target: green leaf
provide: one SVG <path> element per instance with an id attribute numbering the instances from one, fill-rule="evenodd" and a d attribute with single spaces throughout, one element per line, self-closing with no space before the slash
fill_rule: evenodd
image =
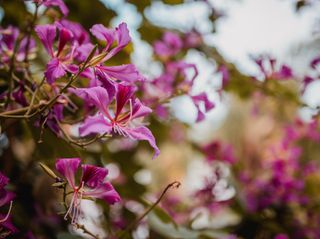
<path id="1" fill-rule="evenodd" d="M 167 223 L 172 223 L 177 230 L 178 226 L 176 222 L 174 220 L 165 210 L 160 207 L 155 207 L 157 208 L 153 209 L 153 213 L 164 223 L 169 224 Z"/>

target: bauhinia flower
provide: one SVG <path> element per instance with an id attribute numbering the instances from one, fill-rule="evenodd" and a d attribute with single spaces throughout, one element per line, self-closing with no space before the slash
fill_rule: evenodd
<path id="1" fill-rule="evenodd" d="M 19 43 L 19 45 L 16 53 L 15 54 L 15 58 L 16 62 L 22 62 L 27 58 L 29 59 L 34 57 L 36 49 L 36 47 L 35 42 L 33 38 L 27 39 L 29 38 L 25 37 L 19 42 L 18 37 L 20 33 L 19 29 L 11 26 L 8 26 L 6 29 L 0 28 L 0 67 L 6 64 L 10 64 L 11 59 L 14 51 L 15 45 Z M 22 67 L 18 66 L 18 70 Z"/>
<path id="2" fill-rule="evenodd" d="M 81 201 L 84 199 L 101 199 L 110 204 L 113 204 L 120 201 L 120 197 L 113 187 L 110 182 L 104 181 L 109 171 L 105 168 L 99 167 L 92 165 L 85 164 L 81 165 L 82 175 L 78 184 L 76 184 L 75 176 L 80 166 L 81 162 L 80 158 L 61 158 L 56 161 L 56 168 L 59 173 L 64 176 L 66 180 L 72 191 L 71 192 L 72 197 L 65 216 L 66 221 L 70 216 L 72 224 L 76 224 L 78 220 L 81 213 Z"/>
<path id="3" fill-rule="evenodd" d="M 133 83 L 136 81 L 144 79 L 133 64 L 126 64 L 115 66 L 105 66 L 104 63 L 114 56 L 130 43 L 131 39 L 129 35 L 129 31 L 125 23 L 121 23 L 119 26 L 114 29 L 109 29 L 105 27 L 101 24 L 97 24 L 93 26 L 90 30 L 93 35 L 99 40 L 105 42 L 105 47 L 101 51 L 101 52 L 94 57 L 92 59 L 89 63 L 89 66 L 86 72 L 87 76 L 91 75 L 90 78 L 95 80 L 97 77 L 97 73 L 99 76 L 99 80 L 103 82 L 108 81 L 112 83 L 116 81 L 123 81 L 129 83 Z M 87 55 L 90 52 L 89 49 L 87 51 Z M 113 44 L 116 46 L 112 48 Z"/>
<path id="4" fill-rule="evenodd" d="M 80 97 L 86 99 L 87 103 L 90 103 L 96 106 L 99 110 L 96 115 L 87 117 L 80 127 L 79 130 L 81 136 L 85 136 L 91 134 L 116 134 L 138 140 L 146 140 L 154 148 L 155 152 L 153 158 L 157 157 L 160 152 L 156 144 L 154 136 L 148 128 L 136 122 L 143 117 L 149 114 L 152 110 L 144 105 L 137 99 L 133 97 L 135 91 L 134 87 L 120 84 L 116 84 L 116 92 L 113 92 L 112 86 L 107 89 L 100 86 L 88 88 L 79 88 L 72 91 Z M 115 110 L 111 109 L 110 104 L 115 100 Z"/>
<path id="5" fill-rule="evenodd" d="M 0 237 L 2 238 L 3 234 L 2 236 L 3 232 L 6 236 L 12 233 L 16 232 L 16 229 L 12 224 L 9 217 L 10 217 L 10 214 L 12 206 L 12 201 L 15 196 L 12 192 L 7 191 L 5 188 L 9 181 L 9 180 L 6 176 L 1 173 L 0 174 L 0 207 L 2 207 L 10 202 L 9 209 L 6 215 L 1 215 L 0 213 Z"/>
<path id="6" fill-rule="evenodd" d="M 144 102 L 159 102 L 164 101 L 165 103 L 168 99 L 173 98 L 178 95 L 189 95 L 197 110 L 197 115 L 196 122 L 199 122 L 205 119 L 205 114 L 215 107 L 215 105 L 208 97 L 206 92 L 202 92 L 196 95 L 192 93 L 193 86 L 195 80 L 198 75 L 198 71 L 196 65 L 192 64 L 182 61 L 178 61 L 174 62 L 170 62 L 165 65 L 165 72 L 161 75 L 150 82 L 145 81 L 143 87 L 145 87 L 146 91 Z M 193 75 L 187 74 L 193 71 Z"/>
<path id="7" fill-rule="evenodd" d="M 181 50 L 183 46 L 183 42 L 179 35 L 175 33 L 171 32 L 165 32 L 163 36 L 162 41 L 156 41 L 154 45 L 154 50 L 157 55 L 165 59 L 175 55 Z"/>
<path id="8" fill-rule="evenodd" d="M 77 72 L 78 68 L 73 62 L 73 58 L 75 47 L 75 45 L 67 49 L 67 44 L 72 42 L 73 35 L 71 31 L 63 27 L 58 27 L 54 25 L 45 24 L 47 25 L 38 25 L 35 30 L 42 43 L 46 49 L 49 54 L 51 58 L 46 67 L 45 73 L 44 73 L 47 80 L 50 85 L 57 79 L 63 76 L 68 72 L 73 73 Z M 57 50 L 55 51 L 53 47 L 56 35 L 56 31 L 60 32 L 59 33 L 59 37 Z"/>
<path id="9" fill-rule="evenodd" d="M 291 68 L 287 65 L 283 64 L 279 67 L 277 67 L 277 60 L 269 56 L 262 56 L 255 59 L 254 60 L 261 72 L 263 79 L 268 80 L 268 79 L 287 80 L 293 77 L 293 72 Z"/>
<path id="10" fill-rule="evenodd" d="M 64 0 L 32 0 L 33 2 L 39 6 L 42 5 L 46 7 L 58 7 L 64 16 L 68 15 L 69 11 L 67 7 L 63 1 Z"/>

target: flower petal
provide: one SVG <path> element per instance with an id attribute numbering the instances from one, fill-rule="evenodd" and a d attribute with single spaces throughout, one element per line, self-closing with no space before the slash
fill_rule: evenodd
<path id="1" fill-rule="evenodd" d="M 53 48 L 53 44 L 56 34 L 56 27 L 53 25 L 45 24 L 47 25 L 39 25 L 35 27 L 35 31 L 37 34 L 39 38 L 49 54 L 52 56 L 50 57 L 54 57 Z"/>
<path id="2" fill-rule="evenodd" d="M 124 65 L 114 66 L 102 66 L 98 67 L 107 77 L 116 79 L 117 80 L 124 81 L 130 83 L 134 83 L 134 82 L 142 80 L 144 78 L 140 74 L 136 68 L 133 64 L 122 64 Z"/>
<path id="3" fill-rule="evenodd" d="M 150 108 L 142 104 L 140 100 L 138 99 L 134 99 L 132 105 L 132 111 L 131 115 L 129 114 L 125 117 L 121 119 L 122 122 L 126 122 L 129 118 L 134 119 L 142 117 L 149 114 L 153 111 Z"/>
<path id="4" fill-rule="evenodd" d="M 104 182 L 106 183 L 103 183 L 91 190 L 88 190 L 83 193 L 83 196 L 87 196 L 89 197 L 102 199 L 108 203 L 111 204 L 113 204 L 120 201 L 121 199 L 119 195 L 115 190 L 112 185 L 108 182 Z"/>
<path id="5" fill-rule="evenodd" d="M 75 188 L 75 175 L 79 167 L 81 162 L 80 158 L 61 158 L 56 161 L 56 165 L 55 165 L 58 172 L 66 178 L 69 184 L 72 188 Z"/>
<path id="6" fill-rule="evenodd" d="M 80 136 L 84 136 L 92 134 L 97 134 L 111 133 L 112 131 L 112 126 L 110 125 L 102 114 L 98 114 L 96 115 L 87 117 L 83 123 L 80 126 L 79 130 Z"/>
<path id="7" fill-rule="evenodd" d="M 46 0 L 45 2 L 44 0 L 44 5 L 47 7 L 55 6 L 58 7 L 64 16 L 68 15 L 69 11 L 67 7 L 63 1 L 64 0 Z"/>
<path id="8" fill-rule="evenodd" d="M 106 41 L 106 46 L 105 50 L 108 50 L 110 46 L 111 46 L 114 41 L 114 36 L 115 32 L 113 29 L 109 29 L 104 26 L 105 25 L 99 24 L 94 24 L 90 30 L 90 32 L 98 39 L 104 41 Z"/>
<path id="9" fill-rule="evenodd" d="M 6 204 L 13 200 L 14 197 L 15 199 L 15 194 L 4 189 L 1 189 L 0 192 L 0 207 L 1 207 Z"/>
<path id="10" fill-rule="evenodd" d="M 155 151 L 154 155 L 153 155 L 152 159 L 156 158 L 160 153 L 160 151 L 156 144 L 155 138 L 154 137 L 151 131 L 147 128 L 143 126 L 140 127 L 128 129 L 126 131 L 130 138 L 138 140 L 144 140 L 148 141 L 150 145 Z"/>
<path id="11" fill-rule="evenodd" d="M 115 37 L 118 43 L 118 45 L 110 51 L 108 55 L 106 56 L 105 60 L 107 60 L 114 56 L 115 55 L 120 51 L 127 45 L 128 45 L 131 40 L 130 36 L 129 35 L 129 31 L 127 27 L 126 23 L 121 23 L 115 30 Z"/>
<path id="12" fill-rule="evenodd" d="M 0 172 L 0 189 L 4 188 L 7 184 L 8 184 L 9 180 L 5 175 Z"/>
<path id="13" fill-rule="evenodd" d="M 70 89 L 70 93 L 71 92 L 82 98 L 87 101 L 88 101 L 96 106 L 100 111 L 106 115 L 109 115 L 107 106 L 110 104 L 110 100 L 108 91 L 104 88 L 100 86 L 94 86 L 96 87 L 84 88 Z"/>
<path id="14" fill-rule="evenodd" d="M 63 27 L 63 28 L 60 29 L 59 34 L 59 42 L 57 56 L 59 56 L 59 55 L 65 46 L 73 37 L 73 36 L 72 32 L 67 29 Z"/>
<path id="15" fill-rule="evenodd" d="M 51 84 L 55 82 L 55 80 L 65 75 L 66 73 L 66 68 L 57 58 L 53 58 L 51 61 L 50 60 L 46 66 L 46 70 L 44 74 L 46 78 L 48 83 Z"/>
<path id="16" fill-rule="evenodd" d="M 108 173 L 108 171 L 106 168 L 98 167 L 97 166 L 84 164 L 83 166 L 82 164 L 82 170 L 83 170 L 81 182 L 82 182 L 86 183 L 84 184 L 92 188 L 94 188 L 96 187 L 103 182 Z"/>
<path id="17" fill-rule="evenodd" d="M 115 117 L 116 117 L 120 114 L 123 109 L 125 105 L 133 95 L 135 91 L 135 89 L 134 87 L 120 84 L 117 85 L 116 102 L 116 110 Z"/>
<path id="18" fill-rule="evenodd" d="M 10 235 L 11 234 L 18 232 L 18 230 L 13 224 L 11 218 L 11 216 L 9 216 L 8 220 L 4 221 L 5 222 L 0 223 L 0 227 L 10 231 Z M 0 214 L 0 219 L 4 218 L 5 216 L 6 218 L 6 215 Z"/>
<path id="19" fill-rule="evenodd" d="M 63 28 L 65 28 L 71 31 L 72 32 L 75 39 L 78 43 L 79 45 L 86 44 L 90 43 L 90 37 L 87 31 L 83 28 L 81 24 L 64 19 L 63 18 L 62 20 L 55 22 L 56 26 L 60 29 Z"/>

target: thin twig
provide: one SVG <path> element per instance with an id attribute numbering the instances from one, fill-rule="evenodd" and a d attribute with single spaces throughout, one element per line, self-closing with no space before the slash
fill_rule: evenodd
<path id="1" fill-rule="evenodd" d="M 162 193 L 155 203 L 154 203 L 140 216 L 134 221 L 130 224 L 129 224 L 125 230 L 121 231 L 120 235 L 116 238 L 122 238 L 130 232 L 135 228 L 136 228 L 142 219 L 146 216 L 160 203 L 162 199 L 170 188 L 178 188 L 181 184 L 180 182 L 176 181 L 173 182 L 166 186 Z"/>
<path id="2" fill-rule="evenodd" d="M 11 99 L 11 95 L 13 88 L 13 76 L 15 68 L 15 60 L 16 54 L 19 48 L 19 46 L 23 38 L 22 39 L 22 35 L 19 35 L 15 43 L 12 55 L 10 61 L 9 77 L 8 84 L 8 94 L 6 102 L 6 105 L 8 105 Z"/>
<path id="3" fill-rule="evenodd" d="M 102 138 L 107 137 L 109 137 L 112 136 L 107 133 L 99 135 L 97 135 L 92 139 L 88 141 L 81 141 L 73 140 L 63 128 L 60 122 L 57 122 L 59 127 L 66 139 L 66 140 L 68 143 L 76 145 L 82 148 L 91 144 Z"/>
<path id="4" fill-rule="evenodd" d="M 45 78 L 44 76 L 40 83 L 37 87 L 32 96 L 30 104 L 28 109 L 26 113 L 25 112 L 25 116 L 29 115 L 32 110 L 32 108 L 34 104 L 34 102 L 40 88 L 43 84 L 45 80 Z"/>

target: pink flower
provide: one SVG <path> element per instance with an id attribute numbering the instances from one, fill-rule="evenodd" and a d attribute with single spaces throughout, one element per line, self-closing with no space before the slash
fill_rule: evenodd
<path id="1" fill-rule="evenodd" d="M 0 66 L 4 64 L 9 64 L 14 50 L 15 44 L 17 44 L 17 42 L 19 34 L 19 29 L 11 26 L 8 27 L 4 29 L 0 28 Z M 27 37 L 26 37 L 21 40 L 21 41 L 19 45 L 15 60 L 18 62 L 23 62 L 26 57 L 26 53 L 27 51 L 28 53 L 27 57 L 30 58 L 34 54 L 36 49 L 36 45 L 34 39 L 30 37 L 29 44 Z M 28 51 L 27 50 L 27 44 L 28 46 Z"/>
<path id="2" fill-rule="evenodd" d="M 90 30 L 93 35 L 99 40 L 105 42 L 105 46 L 100 53 L 95 56 L 89 63 L 90 67 L 83 73 L 95 83 L 90 86 L 96 86 L 100 84 L 96 82 L 97 77 L 103 84 L 115 83 L 113 82 L 117 81 L 123 81 L 129 83 L 133 83 L 136 81 L 142 80 L 143 78 L 133 64 L 126 64 L 115 66 L 108 66 L 102 65 L 107 61 L 119 52 L 130 43 L 131 39 L 129 35 L 129 31 L 125 23 L 121 23 L 119 26 L 114 29 L 109 29 L 105 27 L 101 24 L 97 24 L 93 26 Z M 86 45 L 82 47 L 83 56 L 85 55 L 84 51 L 86 50 L 88 55 L 90 51 L 88 50 L 93 46 Z M 113 45 L 117 45 L 116 46 L 112 48 Z"/>
<path id="3" fill-rule="evenodd" d="M 162 41 L 159 41 L 155 42 L 154 47 L 154 49 L 155 53 L 161 57 L 166 58 L 176 55 L 182 48 L 183 47 L 183 43 L 179 35 L 175 33 L 171 32 L 165 32 L 163 36 L 163 37 Z"/>
<path id="4" fill-rule="evenodd" d="M 293 77 L 293 73 L 291 68 L 287 65 L 283 64 L 277 67 L 278 64 L 275 63 L 277 63 L 276 59 L 273 58 L 269 56 L 261 56 L 253 60 L 255 61 L 255 62 L 258 66 L 265 80 L 272 79 L 283 80 L 287 80 Z"/>
<path id="5" fill-rule="evenodd" d="M 206 92 L 202 92 L 196 95 L 192 94 L 192 88 L 195 80 L 198 75 L 197 67 L 193 64 L 187 63 L 183 61 L 177 61 L 175 62 L 170 62 L 165 65 L 166 70 L 163 74 L 156 78 L 151 82 L 144 82 L 145 84 L 143 86 L 147 92 L 146 97 L 146 102 L 156 102 L 167 100 L 174 97 L 175 94 L 180 95 L 184 94 L 189 96 L 193 102 L 197 110 L 197 116 L 196 123 L 201 121 L 205 118 L 205 114 L 216 106 L 209 99 Z M 193 73 L 192 75 L 188 74 L 191 70 Z"/>
<path id="6" fill-rule="evenodd" d="M 138 125 L 134 122 L 150 113 L 152 110 L 144 105 L 137 99 L 133 97 L 135 90 L 132 86 L 128 86 L 119 84 L 116 87 L 116 92 L 114 92 L 112 86 L 107 89 L 100 86 L 88 88 L 79 88 L 71 91 L 81 97 L 86 99 L 88 103 L 94 104 L 99 110 L 99 111 L 96 115 L 87 117 L 83 124 L 81 125 L 79 130 L 82 137 L 93 133 L 105 134 L 106 133 L 116 134 L 138 140 L 146 140 L 154 148 L 155 152 L 153 158 L 155 158 L 160 152 L 156 144 L 155 139 L 151 132 L 147 127 Z M 109 107 L 114 99 L 116 106 L 114 110 L 110 110 L 114 107 Z"/>
<path id="7" fill-rule="evenodd" d="M 107 169 L 90 165 L 85 164 L 81 165 L 82 175 L 78 185 L 76 183 L 75 176 L 82 161 L 78 158 L 62 158 L 57 160 L 56 164 L 56 168 L 59 173 L 64 176 L 72 190 L 72 197 L 67 211 L 65 215 L 65 220 L 69 215 L 71 218 L 71 223 L 76 224 L 80 215 L 80 210 L 81 200 L 88 197 L 94 199 L 101 199 L 110 204 L 113 204 L 120 201 L 120 197 L 111 184 L 111 183 L 105 181 L 105 177 L 109 174 Z"/>
<path id="8" fill-rule="evenodd" d="M 33 2 L 39 6 L 43 4 L 44 6 L 49 7 L 58 7 L 60 11 L 61 11 L 64 16 L 68 15 L 69 11 L 67 7 L 63 1 L 64 0 L 32 0 Z"/>
<path id="9" fill-rule="evenodd" d="M 35 30 L 42 43 L 46 49 L 49 54 L 51 58 L 46 67 L 45 76 L 49 84 L 51 84 L 57 79 L 63 76 L 68 72 L 72 73 L 76 73 L 79 68 L 75 65 L 73 63 L 74 46 L 70 49 L 66 49 L 67 43 L 71 43 L 73 36 L 72 32 L 67 29 L 62 27 L 58 28 L 54 25 L 42 25 L 36 26 Z M 60 32 L 59 33 L 59 37 L 57 50 L 55 52 L 53 46 L 56 35 L 56 31 Z"/>

